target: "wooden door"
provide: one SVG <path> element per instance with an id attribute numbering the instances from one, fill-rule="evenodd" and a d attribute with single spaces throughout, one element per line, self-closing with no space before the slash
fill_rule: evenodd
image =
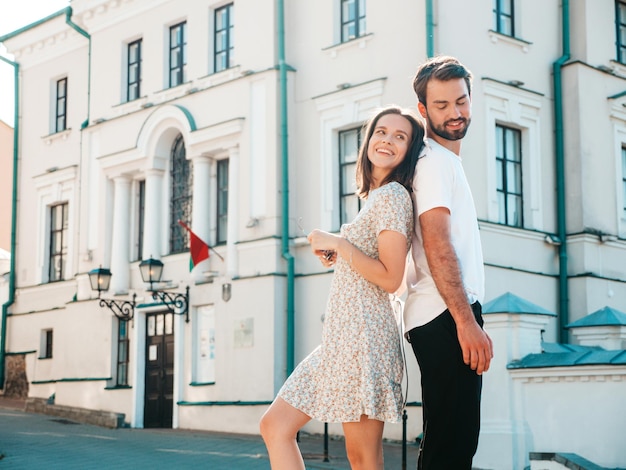
<path id="1" fill-rule="evenodd" d="M 144 428 L 172 428 L 173 405 L 174 359 L 174 327 L 173 314 L 168 312 L 153 313 L 146 316 L 146 356 L 144 423 Z"/>

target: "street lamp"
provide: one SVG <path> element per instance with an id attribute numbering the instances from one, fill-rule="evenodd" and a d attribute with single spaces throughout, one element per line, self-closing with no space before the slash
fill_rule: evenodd
<path id="1" fill-rule="evenodd" d="M 189 286 L 186 287 L 185 293 L 172 293 L 165 291 L 161 291 L 153 288 L 153 283 L 158 283 L 161 279 L 163 268 L 163 263 L 159 260 L 150 258 L 142 261 L 139 265 L 141 276 L 143 281 L 150 284 L 149 291 L 152 295 L 153 299 L 158 300 L 166 306 L 171 313 L 180 315 L 184 314 L 186 318 L 185 322 L 189 322 L 188 306 L 189 302 Z"/>
<path id="2" fill-rule="evenodd" d="M 118 301 L 111 299 L 104 299 L 100 297 L 102 291 L 108 291 L 112 274 L 110 269 L 100 267 L 92 270 L 88 273 L 92 290 L 99 292 L 98 293 L 99 303 L 100 307 L 108 307 L 116 317 L 123 321 L 127 321 L 132 319 L 134 315 L 134 310 L 136 303 L 136 294 L 133 293 L 132 301 L 128 300 Z"/>

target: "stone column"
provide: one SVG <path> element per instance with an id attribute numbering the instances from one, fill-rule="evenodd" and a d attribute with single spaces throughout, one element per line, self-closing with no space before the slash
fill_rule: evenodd
<path id="1" fill-rule="evenodd" d="M 163 228 L 161 223 L 164 203 L 162 195 L 163 179 L 164 171 L 159 169 L 151 169 L 146 171 L 145 196 L 144 232 L 143 237 L 143 246 L 142 259 L 147 259 L 151 257 L 157 259 L 161 259 L 161 236 Z"/>
<path id="2" fill-rule="evenodd" d="M 229 148 L 229 150 L 228 212 L 227 237 L 227 253 L 226 257 L 227 261 L 227 275 L 232 278 L 237 274 L 238 268 L 237 244 L 239 232 L 239 201 L 240 197 L 239 180 L 239 173 L 240 157 L 239 146 Z"/>
<path id="3" fill-rule="evenodd" d="M 481 429 L 478 449 L 474 461 L 475 466 L 482 468 L 527 468 L 529 464 L 528 455 L 532 439 L 529 427 L 524 419 L 522 391 L 515 385 L 507 366 L 512 361 L 521 359 L 526 355 L 541 352 L 541 333 L 547 326 L 550 316 L 545 314 L 509 312 L 495 313 L 485 312 L 483 316 L 485 329 L 492 339 L 494 355 L 488 371 L 484 374 L 481 407 Z"/>
<path id="4" fill-rule="evenodd" d="M 131 182 L 130 178 L 126 176 L 119 176 L 114 178 L 114 198 L 113 221 L 111 262 L 111 270 L 112 274 L 110 290 L 113 294 L 123 293 L 127 293 L 129 288 L 130 230 L 130 204 Z"/>

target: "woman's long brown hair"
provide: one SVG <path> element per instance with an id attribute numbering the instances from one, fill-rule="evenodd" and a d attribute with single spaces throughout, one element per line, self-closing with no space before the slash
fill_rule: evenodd
<path id="1" fill-rule="evenodd" d="M 372 165 L 368 158 L 368 146 L 379 119 L 383 116 L 390 114 L 396 114 L 402 116 L 411 124 L 412 130 L 411 141 L 407 149 L 406 155 L 404 159 L 380 184 L 381 186 L 390 182 L 396 181 L 403 185 L 410 193 L 412 190 L 412 185 L 416 164 L 424 143 L 425 130 L 421 122 L 410 110 L 394 106 L 387 106 L 376 113 L 365 125 L 365 136 L 360 147 L 356 167 L 356 177 L 357 189 L 356 194 L 361 198 L 366 198 L 372 188 Z"/>

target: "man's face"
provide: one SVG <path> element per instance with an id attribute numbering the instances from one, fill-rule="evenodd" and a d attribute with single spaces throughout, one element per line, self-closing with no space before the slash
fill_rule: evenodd
<path id="1" fill-rule="evenodd" d="M 429 133 L 433 133 L 440 138 L 450 141 L 457 141 L 464 137 L 471 121 L 471 99 L 468 92 L 467 85 L 464 79 L 460 78 L 446 81 L 432 79 L 427 85 L 426 98 L 426 106 L 418 105 L 421 114 L 426 119 Z"/>

